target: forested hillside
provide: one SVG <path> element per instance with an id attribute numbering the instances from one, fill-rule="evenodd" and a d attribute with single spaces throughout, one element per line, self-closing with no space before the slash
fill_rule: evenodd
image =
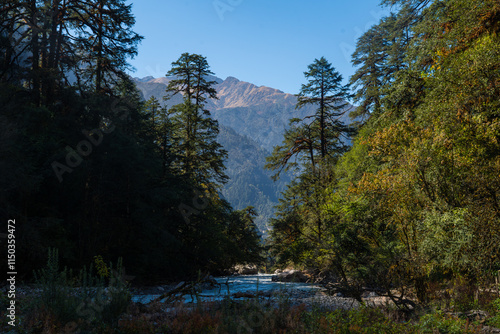
<path id="1" fill-rule="evenodd" d="M 243 209 L 250 204 L 254 206 L 258 215 L 255 219 L 255 222 L 260 231 L 267 234 L 269 229 L 268 222 L 274 215 L 274 206 L 276 206 L 281 193 L 285 188 L 290 177 L 286 176 L 277 182 L 273 182 L 270 177 L 271 173 L 265 171 L 264 166 L 266 162 L 266 157 L 269 153 L 253 140 L 245 136 L 241 136 L 232 129 L 221 125 L 218 140 L 228 152 L 228 158 L 226 162 L 227 172 L 229 179 L 222 189 L 222 194 L 232 205 L 235 209 L 239 210 Z"/>
<path id="2" fill-rule="evenodd" d="M 68 1 L 3 1 L 1 10 L 0 85 L 0 162 L 0 210 L 2 222 L 15 218 L 19 279 L 30 279 L 34 270 L 46 263 L 48 248 L 58 248 L 62 267 L 79 268 L 92 264 L 97 256 L 107 262 L 122 258 L 128 273 L 136 277 L 136 282 L 157 282 L 195 275 L 199 270 L 217 272 L 239 263 L 260 261 L 260 242 L 252 210 L 235 211 L 219 192 L 226 179 L 224 162 L 227 152 L 217 141 L 218 123 L 210 118 L 205 96 L 215 97 L 214 82 L 205 79 L 211 72 L 206 58 L 200 55 L 185 53 L 173 64 L 169 75 L 175 76 L 167 92 L 175 103 L 165 112 L 153 103 L 145 103 L 126 72 L 129 68 L 127 60 L 137 54 L 137 45 L 143 38 L 133 31 L 135 20 L 130 6 L 121 0 L 92 2 Z M 7 272 L 7 261 L 1 261 L 3 273 Z"/>
<path id="3" fill-rule="evenodd" d="M 347 92 L 337 79 L 338 73 L 322 58 L 309 66 L 301 93 L 305 102 L 320 101 L 312 126 L 299 121 L 286 135 L 282 146 L 276 148 L 267 167 L 276 171 L 290 166 L 287 160 L 291 151 L 302 159 L 303 173 L 288 187 L 273 225 L 274 252 L 282 262 L 331 272 L 346 290 L 358 297 L 366 287 L 375 287 L 398 298 L 406 307 L 413 304 L 406 297 L 425 303 L 435 298 L 444 298 L 441 289 L 451 289 L 449 297 L 457 296 L 451 287 L 466 286 L 463 291 L 477 291 L 462 298 L 477 302 L 478 288 L 492 283 L 500 267 L 500 54 L 499 23 L 500 3 L 496 1 L 399 1 L 383 1 L 398 10 L 382 20 L 359 38 L 352 62 L 358 70 L 349 82 L 356 88 L 355 102 L 359 105 L 351 117 L 362 117 L 365 121 L 358 127 L 353 146 L 348 150 L 338 143 L 338 136 L 349 131 L 343 124 L 324 123 L 336 111 L 327 104 Z"/>

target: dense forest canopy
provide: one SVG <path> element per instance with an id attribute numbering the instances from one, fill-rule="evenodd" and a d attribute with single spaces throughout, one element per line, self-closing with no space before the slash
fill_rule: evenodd
<path id="1" fill-rule="evenodd" d="M 471 286 L 490 281 L 500 266 L 500 42 L 500 4 L 496 1 L 447 0 L 443 1 L 395 1 L 384 1 L 395 11 L 360 37 L 352 60 L 358 71 L 349 80 L 356 89 L 355 99 L 359 107 L 350 115 L 358 121 L 358 133 L 350 150 L 333 160 L 327 159 L 323 153 L 325 145 L 334 145 L 343 128 L 325 125 L 325 129 L 338 134 L 331 137 L 309 136 L 310 158 L 302 161 L 302 174 L 288 187 L 273 223 L 272 239 L 274 252 L 281 262 L 331 272 L 358 298 L 363 287 L 376 286 L 389 293 L 396 287 L 400 288 L 400 296 L 404 296 L 406 289 L 413 287 L 420 302 L 427 300 L 430 283 L 463 278 Z M 274 151 L 269 168 L 289 164 L 283 151 L 300 153 L 306 128 L 297 126 L 286 134 L 283 144 Z M 316 168 L 308 168 L 316 160 Z M 310 69 L 322 60 L 316 60 Z"/>
<path id="2" fill-rule="evenodd" d="M 185 92 L 183 102 L 167 110 L 160 108 L 158 100 L 142 101 L 136 87 L 125 72 L 129 67 L 127 60 L 137 54 L 137 46 L 143 37 L 133 31 L 135 20 L 130 6 L 122 0 L 4 1 L 1 8 L 0 112 L 0 198 L 2 219 L 17 219 L 19 270 L 26 278 L 46 261 L 47 247 L 58 248 L 63 265 L 78 268 L 91 263 L 96 255 L 109 262 L 121 257 L 128 272 L 142 281 L 169 280 L 195 274 L 198 270 L 220 272 L 238 263 L 260 262 L 260 239 L 253 220 L 256 215 L 252 208 L 236 212 L 220 195 L 219 188 L 226 179 L 224 172 L 225 151 L 215 140 L 219 127 L 204 108 L 205 94 L 214 97 L 213 82 L 206 82 L 204 75 L 211 73 L 205 56 L 185 53 L 173 64 L 171 72 L 179 78 L 168 88 L 172 93 Z"/>

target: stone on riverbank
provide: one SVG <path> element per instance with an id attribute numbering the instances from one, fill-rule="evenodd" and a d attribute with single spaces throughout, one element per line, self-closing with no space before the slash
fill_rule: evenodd
<path id="1" fill-rule="evenodd" d="M 271 277 L 271 280 L 275 282 L 297 282 L 304 283 L 308 281 L 309 277 L 307 276 L 302 272 L 298 270 L 290 270 L 288 271 L 284 271 L 276 274 Z"/>
<path id="2" fill-rule="evenodd" d="M 257 275 L 258 273 L 258 269 L 256 265 L 236 265 L 234 268 L 233 273 L 234 271 L 234 275 Z"/>

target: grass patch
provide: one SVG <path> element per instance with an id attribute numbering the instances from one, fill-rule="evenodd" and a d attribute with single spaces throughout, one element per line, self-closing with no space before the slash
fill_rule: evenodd
<path id="1" fill-rule="evenodd" d="M 183 302 L 167 303 L 154 302 L 147 305 L 132 303 L 128 285 L 121 278 L 123 271 L 119 262 L 116 269 L 104 265 L 102 259 L 96 258 L 97 274 L 93 274 L 92 266 L 89 270 L 82 269 L 76 277 L 69 271 L 59 269 L 57 251 L 50 251 L 46 267 L 37 273 L 38 295 L 21 301 L 18 305 L 24 305 L 19 311 L 20 326 L 13 328 L 3 323 L 0 331 L 12 333 L 96 333 L 125 334 L 142 333 L 147 334 L 246 333 L 272 334 L 277 333 L 403 333 L 479 333 L 483 324 L 438 308 L 415 311 L 409 314 L 389 305 L 377 307 L 361 306 L 347 310 L 327 308 L 320 299 L 307 304 L 297 304 L 284 287 L 280 293 L 272 298 L 257 297 L 246 300 L 235 300 L 228 297 L 222 300 L 188 304 Z M 489 326 L 500 327 L 500 298 L 490 302 L 488 311 L 491 315 L 484 323 Z M 0 294 L 0 304 L 5 306 L 7 301 L 4 295 Z"/>
<path id="2" fill-rule="evenodd" d="M 93 265 L 89 269 L 83 268 L 77 276 L 67 269 L 60 270 L 58 260 L 58 250 L 49 250 L 47 265 L 42 269 L 35 273 L 37 293 L 33 296 L 20 300 L 18 304 L 23 305 L 20 316 L 19 327 L 15 329 L 20 333 L 49 333 L 98 332 L 102 333 L 112 331 L 117 327 L 120 316 L 126 311 L 131 299 L 128 284 L 121 278 L 124 272 L 120 259 L 115 269 L 111 264 L 106 267 L 107 271 L 103 271 L 102 263 L 99 262 L 101 275 L 93 273 Z"/>
<path id="3" fill-rule="evenodd" d="M 118 333 L 164 333 L 168 334 L 189 333 L 258 333 L 266 334 L 279 333 L 399 333 L 477 333 L 481 326 L 470 323 L 466 320 L 440 313 L 425 314 L 410 321 L 403 322 L 391 320 L 390 314 L 391 310 L 383 308 L 363 307 L 350 310 L 326 310 L 319 307 L 308 308 L 304 305 L 293 305 L 286 303 L 275 305 L 254 300 L 244 301 L 234 301 L 227 299 L 223 301 L 190 306 L 185 304 L 177 304 L 174 311 L 167 313 L 161 311 L 162 306 L 155 305 L 153 310 L 146 309 L 121 321 L 118 329 Z"/>

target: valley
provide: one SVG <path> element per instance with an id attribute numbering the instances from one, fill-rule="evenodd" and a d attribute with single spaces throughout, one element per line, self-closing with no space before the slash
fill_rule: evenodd
<path id="1" fill-rule="evenodd" d="M 228 152 L 228 158 L 226 162 L 226 172 L 229 178 L 228 182 L 222 187 L 222 194 L 237 211 L 249 206 L 254 206 L 258 214 L 256 223 L 261 233 L 266 234 L 270 228 L 267 221 L 274 216 L 274 208 L 277 204 L 282 192 L 293 177 L 290 173 L 285 173 L 275 182 L 269 177 L 273 174 L 263 168 L 266 163 L 266 157 L 270 155 L 274 147 L 282 143 L 284 130 L 288 128 L 290 118 L 302 118 L 313 115 L 316 111 L 316 106 L 307 106 L 299 110 L 296 109 L 297 97 L 274 88 L 259 86 L 230 77 L 223 80 L 213 76 L 208 76 L 207 80 L 214 81 L 218 99 L 207 99 L 207 107 L 214 119 L 218 121 L 220 130 L 218 140 Z M 165 77 L 161 78 L 146 77 L 133 79 L 144 100 L 155 96 L 162 105 L 169 108 L 182 102 L 182 96 L 176 96 L 166 102 L 163 98 L 166 94 L 166 88 L 171 78 Z M 348 111 L 340 118 L 344 122 L 349 123 Z"/>

